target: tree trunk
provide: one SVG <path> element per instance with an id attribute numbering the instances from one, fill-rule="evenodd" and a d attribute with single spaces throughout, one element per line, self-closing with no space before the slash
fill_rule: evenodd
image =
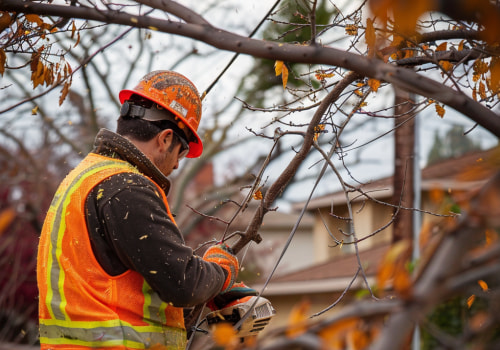
<path id="1" fill-rule="evenodd" d="M 414 103 L 409 93 L 401 90 L 396 90 L 395 103 L 395 117 L 394 121 L 395 127 L 395 163 L 393 185 L 394 191 L 392 203 L 398 206 L 394 211 L 395 216 L 393 226 L 393 242 L 405 239 L 412 240 L 413 216 L 412 210 L 405 210 L 401 208 L 412 208 L 414 200 L 414 154 L 415 126 L 414 115 L 411 111 Z"/>

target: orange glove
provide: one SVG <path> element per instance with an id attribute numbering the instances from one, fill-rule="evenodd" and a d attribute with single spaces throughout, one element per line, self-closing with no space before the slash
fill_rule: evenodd
<path id="1" fill-rule="evenodd" d="M 230 304 L 234 302 L 238 302 L 240 299 L 244 301 L 246 297 L 257 296 L 259 293 L 255 290 L 249 287 L 242 282 L 238 283 L 234 283 L 232 287 L 226 292 L 223 292 L 219 294 L 213 299 L 207 303 L 207 306 L 213 311 L 221 309 Z"/>
<path id="2" fill-rule="evenodd" d="M 237 259 L 235 255 L 234 256 L 231 249 L 227 244 L 221 243 L 213 246 L 208 249 L 203 256 L 203 260 L 217 264 L 227 271 L 227 277 L 222 288 L 221 293 L 228 291 L 233 285 L 235 281 L 238 274 L 239 268 L 239 264 Z"/>

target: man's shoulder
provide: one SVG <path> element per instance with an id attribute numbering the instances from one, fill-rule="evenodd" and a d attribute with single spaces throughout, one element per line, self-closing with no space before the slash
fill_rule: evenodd
<path id="1" fill-rule="evenodd" d="M 130 192 L 156 192 L 157 188 L 152 180 L 140 173 L 130 172 L 123 172 L 121 173 L 115 174 L 105 179 L 97 185 L 92 192 L 98 199 L 102 199 L 120 196 L 120 194 Z"/>

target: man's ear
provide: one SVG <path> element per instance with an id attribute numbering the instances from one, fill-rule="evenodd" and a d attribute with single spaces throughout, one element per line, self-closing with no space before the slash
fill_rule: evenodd
<path id="1" fill-rule="evenodd" d="M 158 146 L 163 149 L 167 149 L 170 145 L 173 140 L 173 134 L 172 130 L 168 129 L 165 129 L 160 132 L 157 137 L 158 142 Z"/>

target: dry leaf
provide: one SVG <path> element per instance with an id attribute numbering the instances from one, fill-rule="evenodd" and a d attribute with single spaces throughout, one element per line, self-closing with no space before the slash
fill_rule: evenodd
<path id="1" fill-rule="evenodd" d="M 353 36 L 358 34 L 358 27 L 356 25 L 352 24 L 345 26 L 345 30 L 346 34 L 351 35 Z"/>
<path id="2" fill-rule="evenodd" d="M 349 347 L 350 349 L 357 350 L 361 350 L 366 348 L 369 344 L 370 339 L 369 338 L 366 333 L 358 329 L 355 329 L 348 333 L 348 338 L 347 336 Z"/>
<path id="3" fill-rule="evenodd" d="M 478 283 L 483 291 L 488 291 L 489 288 L 488 287 L 487 283 L 485 281 L 481 280 L 479 280 Z"/>
<path id="4" fill-rule="evenodd" d="M 253 197 L 256 200 L 261 200 L 263 199 L 263 195 L 260 189 L 258 189 L 254 192 Z"/>
<path id="5" fill-rule="evenodd" d="M 213 331 L 212 336 L 216 344 L 222 346 L 229 346 L 233 344 L 238 341 L 236 334 L 236 332 L 231 324 L 226 322 L 222 322 L 224 323 L 219 323 L 215 326 Z"/>
<path id="6" fill-rule="evenodd" d="M 293 338 L 298 336 L 306 332 L 307 330 L 305 322 L 308 318 L 308 314 L 310 309 L 310 303 L 308 300 L 304 300 L 293 307 L 289 316 L 288 321 L 288 327 L 286 333 L 288 337 Z"/>
<path id="7" fill-rule="evenodd" d="M 377 91 L 380 86 L 380 80 L 374 79 L 369 79 L 368 82 L 368 84 L 373 92 L 377 92 Z"/>
<path id="8" fill-rule="evenodd" d="M 435 109 L 438 115 L 442 118 L 444 117 L 445 111 L 444 107 L 440 106 L 442 105 L 436 104 L 435 107 Z"/>
<path id="9" fill-rule="evenodd" d="M 347 318 L 334 323 L 325 328 L 320 331 L 319 336 L 321 338 L 324 349 L 335 350 L 340 350 L 346 348 L 346 336 L 348 332 L 355 329 L 358 324 L 358 319 L 354 318 Z"/>
<path id="10" fill-rule="evenodd" d="M 274 66 L 275 70 L 275 75 L 278 76 L 282 74 L 283 62 L 284 61 L 279 61 L 276 61 Z"/>
<path id="11" fill-rule="evenodd" d="M 436 51 L 446 51 L 447 49 L 447 45 L 448 43 L 446 42 L 441 43 L 440 46 L 439 44 L 435 50 Z"/>
<path id="12" fill-rule="evenodd" d="M 487 229 L 485 233 L 485 240 L 486 246 L 489 246 L 497 242 L 499 237 L 497 232 L 491 229 Z"/>
<path id="13" fill-rule="evenodd" d="M 6 55 L 3 49 L 0 49 L 0 75 L 3 75 L 5 71 L 6 61 Z"/>
<path id="14" fill-rule="evenodd" d="M 476 295 L 470 295 L 472 296 L 468 297 L 467 301 L 467 305 L 469 309 L 470 309 L 474 302 L 476 297 L 474 296 Z"/>
<path id="15" fill-rule="evenodd" d="M 288 68 L 283 63 L 282 72 L 282 78 L 283 88 L 286 89 L 286 87 L 288 79 Z"/>
<path id="16" fill-rule="evenodd" d="M 374 27 L 373 23 L 375 22 L 370 18 L 368 18 L 367 21 L 365 35 L 365 40 L 367 44 L 368 48 L 368 56 L 372 58 L 375 52 L 376 38 L 376 36 Z"/>
<path id="17" fill-rule="evenodd" d="M 0 235 L 3 233 L 12 222 L 15 218 L 16 214 L 15 210 L 11 208 L 7 208 L 0 212 Z"/>
<path id="18" fill-rule="evenodd" d="M 441 66 L 443 70 L 447 72 L 451 70 L 453 68 L 453 64 L 448 61 L 446 61 L 442 60 L 444 61 L 439 61 L 439 65 Z"/>
<path id="19" fill-rule="evenodd" d="M 61 94 L 59 100 L 59 105 L 62 105 L 66 97 L 69 92 L 69 90 L 71 83 L 67 81 L 64 85 L 62 91 L 61 89 Z"/>

